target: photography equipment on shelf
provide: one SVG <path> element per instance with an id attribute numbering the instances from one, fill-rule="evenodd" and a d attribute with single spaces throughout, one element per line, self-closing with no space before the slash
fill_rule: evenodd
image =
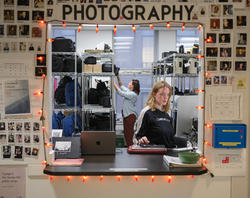
<path id="1" fill-rule="evenodd" d="M 183 55 L 184 51 L 184 46 L 182 45 L 180 45 L 179 49 L 179 53 L 182 53 Z"/>
<path id="2" fill-rule="evenodd" d="M 55 40 L 52 43 L 52 52 L 75 52 L 75 43 L 70 39 L 62 37 L 57 37 L 52 39 Z"/>
<path id="3" fill-rule="evenodd" d="M 192 54 L 199 54 L 199 45 L 198 44 L 194 44 L 192 50 Z"/>
<path id="4" fill-rule="evenodd" d="M 77 60 L 77 69 L 76 69 L 78 73 L 81 73 L 82 71 L 82 61 L 79 56 L 71 55 L 63 55 L 53 54 L 52 57 L 52 72 L 75 72 L 75 57 Z"/>
<path id="5" fill-rule="evenodd" d="M 194 58 L 189 58 L 188 63 L 188 73 L 191 74 L 197 74 L 198 72 L 198 65 L 199 65 L 198 61 Z"/>
<path id="6" fill-rule="evenodd" d="M 108 62 L 104 63 L 102 65 L 102 72 L 112 72 L 112 63 Z M 118 75 L 120 68 L 115 65 L 114 66 L 114 72 L 116 76 Z"/>
<path id="7" fill-rule="evenodd" d="M 174 59 L 174 64 L 173 65 L 174 69 L 174 73 L 177 74 L 182 74 L 183 72 L 183 58 L 180 58 L 178 57 Z"/>
<path id="8" fill-rule="evenodd" d="M 59 84 L 55 91 L 54 96 L 54 98 L 57 104 L 65 104 L 65 87 L 67 83 L 73 81 L 73 79 L 69 76 L 64 76 L 59 82 Z"/>

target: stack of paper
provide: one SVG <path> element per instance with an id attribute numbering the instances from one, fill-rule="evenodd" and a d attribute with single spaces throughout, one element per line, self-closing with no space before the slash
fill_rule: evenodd
<path id="1" fill-rule="evenodd" d="M 202 166 L 200 160 L 197 161 L 197 163 L 190 164 L 186 164 L 182 163 L 179 157 L 174 157 L 166 155 L 164 155 L 163 158 L 164 162 L 170 167 L 200 167 Z"/>

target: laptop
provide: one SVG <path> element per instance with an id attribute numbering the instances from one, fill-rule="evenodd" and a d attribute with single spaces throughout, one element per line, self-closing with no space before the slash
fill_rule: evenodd
<path id="1" fill-rule="evenodd" d="M 116 144 L 115 146 L 116 135 L 115 131 L 83 131 L 82 130 L 81 135 L 82 155 L 100 155 L 115 154 L 115 152 Z"/>

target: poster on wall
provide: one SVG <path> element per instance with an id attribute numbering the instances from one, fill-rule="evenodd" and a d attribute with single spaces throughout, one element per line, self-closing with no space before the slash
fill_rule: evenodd
<path id="1" fill-rule="evenodd" d="M 25 196 L 26 175 L 26 168 L 24 167 L 15 167 L 11 168 L 7 167 L 1 167 L 0 170 L 0 193 L 1 197 L 8 198 L 14 198 L 12 197 L 19 198 L 24 198 Z"/>
<path id="2" fill-rule="evenodd" d="M 29 86 L 29 81 L 27 80 L 11 80 L 5 82 L 4 97 L 4 105 L 5 115 L 13 115 L 27 114 L 31 113 L 30 103 Z"/>

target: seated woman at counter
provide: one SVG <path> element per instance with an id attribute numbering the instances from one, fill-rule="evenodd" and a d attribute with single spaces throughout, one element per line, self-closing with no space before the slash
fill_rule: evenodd
<path id="1" fill-rule="evenodd" d="M 172 94 L 172 90 L 170 85 L 164 81 L 158 81 L 153 87 L 146 103 L 146 107 L 142 111 L 138 119 L 136 135 L 135 136 L 139 144 L 148 144 L 165 145 L 165 147 L 169 148 L 180 147 L 186 147 L 186 142 L 184 142 L 175 136 L 175 132 L 172 126 L 172 120 L 168 114 L 170 106 L 170 98 Z"/>

